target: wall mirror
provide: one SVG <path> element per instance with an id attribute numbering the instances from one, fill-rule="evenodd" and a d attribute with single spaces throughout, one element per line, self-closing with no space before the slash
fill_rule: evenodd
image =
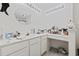
<path id="1" fill-rule="evenodd" d="M 31 16 L 32 16 L 28 11 L 27 13 L 26 9 L 20 9 L 22 8 L 19 9 L 17 8 L 14 13 L 14 15 L 17 21 L 21 23 L 29 24 L 31 21 Z"/>

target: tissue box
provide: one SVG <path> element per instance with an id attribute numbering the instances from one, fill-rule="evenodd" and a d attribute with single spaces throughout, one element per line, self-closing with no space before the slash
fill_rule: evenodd
<path id="1" fill-rule="evenodd" d="M 5 33 L 5 39 L 8 39 L 12 37 L 12 33 L 8 32 L 10 33 Z"/>

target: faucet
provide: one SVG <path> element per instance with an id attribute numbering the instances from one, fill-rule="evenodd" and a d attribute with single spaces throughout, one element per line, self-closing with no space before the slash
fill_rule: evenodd
<path id="1" fill-rule="evenodd" d="M 33 28 L 32 30 L 31 28 L 31 33 L 34 34 L 35 34 L 35 28 Z"/>

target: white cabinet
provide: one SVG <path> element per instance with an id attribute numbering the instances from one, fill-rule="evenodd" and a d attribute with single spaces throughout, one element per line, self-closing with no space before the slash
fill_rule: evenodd
<path id="1" fill-rule="evenodd" d="M 44 36 L 37 37 L 31 40 L 30 41 L 30 56 L 39 56 L 43 54 L 43 53 L 47 51 L 47 36 L 46 35 Z"/>
<path id="2" fill-rule="evenodd" d="M 47 37 L 45 36 L 39 36 L 32 38 L 26 41 L 27 40 L 23 41 L 20 41 L 9 44 L 2 46 L 0 46 L 0 55 L 3 56 L 30 56 L 28 55 L 33 56 L 41 56 L 47 49 Z"/>
<path id="3" fill-rule="evenodd" d="M 26 56 L 27 55 L 28 57 L 29 53 L 29 41 L 21 41 L 23 42 L 19 42 L 8 45 L 1 47 L 0 51 L 1 49 L 1 55 L 4 56 L 11 56 L 9 55 L 13 56 L 11 55 L 16 56 L 22 55 L 22 54 Z M 21 52 L 22 52 L 22 53 L 21 54 Z"/>
<path id="4" fill-rule="evenodd" d="M 47 51 L 47 36 L 43 36 L 39 38 L 41 38 L 41 55 L 43 55 L 43 53 Z"/>
<path id="5" fill-rule="evenodd" d="M 8 55 L 9 56 L 29 56 L 28 52 L 29 53 L 28 51 L 28 47 L 26 47 L 12 54 Z"/>
<path id="6" fill-rule="evenodd" d="M 38 38 L 31 39 L 30 42 L 30 56 L 40 56 L 40 37 L 36 37 Z"/>

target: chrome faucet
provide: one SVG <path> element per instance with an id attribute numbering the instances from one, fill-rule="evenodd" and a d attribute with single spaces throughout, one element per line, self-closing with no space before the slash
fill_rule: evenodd
<path id="1" fill-rule="evenodd" d="M 34 34 L 35 34 L 35 28 L 33 28 L 32 30 L 31 28 L 31 33 Z"/>

